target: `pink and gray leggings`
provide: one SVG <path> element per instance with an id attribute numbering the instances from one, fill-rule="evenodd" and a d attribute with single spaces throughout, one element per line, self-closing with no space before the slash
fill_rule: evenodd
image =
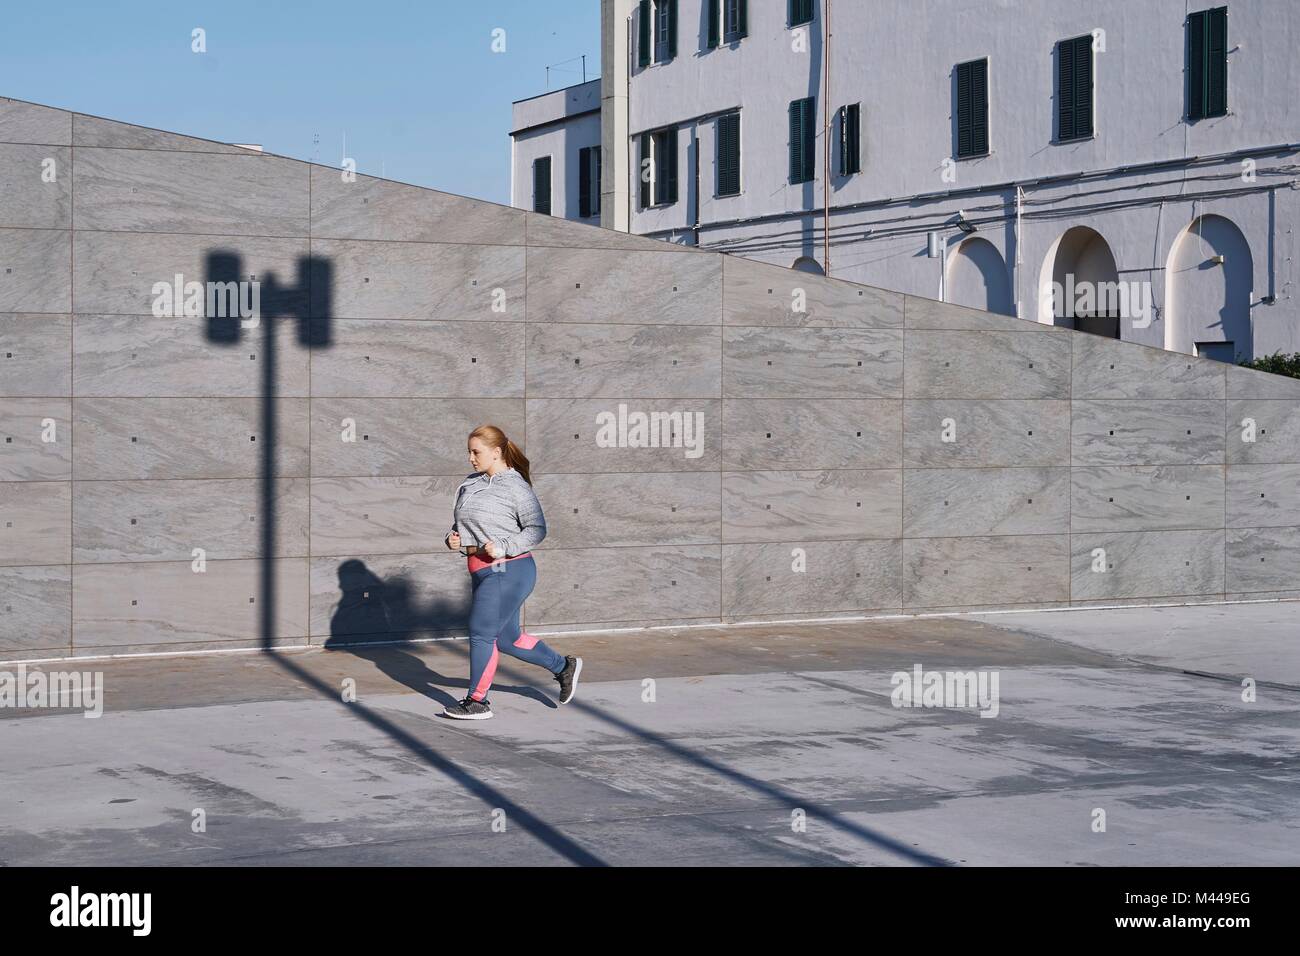
<path id="1" fill-rule="evenodd" d="M 543 667 L 557 675 L 566 665 L 565 658 L 536 637 L 520 630 L 519 611 L 536 584 L 536 565 L 530 553 L 471 570 L 473 604 L 469 616 L 471 672 L 468 695 L 476 700 L 485 700 L 496 671 L 500 652 Z"/>

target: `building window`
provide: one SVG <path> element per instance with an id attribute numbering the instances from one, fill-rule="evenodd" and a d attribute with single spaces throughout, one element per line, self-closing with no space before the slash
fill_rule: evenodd
<path id="1" fill-rule="evenodd" d="M 640 184 L 639 195 L 641 208 L 672 204 L 678 200 L 677 175 L 677 128 L 671 128 L 643 133 L 640 138 Z"/>
<path id="2" fill-rule="evenodd" d="M 814 179 L 815 144 L 815 97 L 810 97 L 791 102 L 789 109 L 789 177 L 791 184 L 807 182 Z"/>
<path id="3" fill-rule="evenodd" d="M 988 135 L 988 113 L 987 58 L 959 64 L 956 68 L 956 100 L 957 130 L 956 157 L 961 158 L 985 155 L 989 152 Z"/>
<path id="4" fill-rule="evenodd" d="M 640 0 L 637 17 L 637 57 L 639 66 L 646 67 L 652 62 L 664 62 L 676 56 L 677 11 L 677 0 Z"/>
<path id="5" fill-rule="evenodd" d="M 1187 22 L 1187 115 L 1189 120 L 1227 115 L 1227 53 L 1226 30 L 1227 7 L 1219 7 L 1189 14 Z"/>
<path id="6" fill-rule="evenodd" d="M 789 25 L 792 27 L 811 22 L 814 17 L 814 0 L 788 0 L 788 7 Z"/>
<path id="7" fill-rule="evenodd" d="M 671 0 L 656 0 L 655 8 L 655 59 L 657 63 L 668 59 L 668 46 L 671 33 L 670 28 L 670 20 L 672 8 Z"/>
<path id="8" fill-rule="evenodd" d="M 841 176 L 848 176 L 861 172 L 860 113 L 860 104 L 850 104 L 840 108 L 840 151 L 839 162 Z"/>
<path id="9" fill-rule="evenodd" d="M 637 16 L 637 58 L 639 67 L 646 67 L 650 64 L 651 41 L 650 16 L 651 12 L 651 0 L 640 0 Z"/>
<path id="10" fill-rule="evenodd" d="M 1057 140 L 1062 141 L 1091 137 L 1093 133 L 1093 37 L 1089 34 L 1072 39 L 1059 41 L 1057 49 Z"/>
<path id="11" fill-rule="evenodd" d="M 673 128 L 656 132 L 653 139 L 655 176 L 654 183 L 654 196 L 656 205 L 674 204 L 678 199 L 677 180 L 677 130 Z"/>
<path id="12" fill-rule="evenodd" d="M 731 196 L 739 194 L 741 189 L 740 176 L 740 113 L 736 112 L 719 117 L 717 124 L 717 196 Z"/>
<path id="13" fill-rule="evenodd" d="M 598 145 L 579 149 L 579 217 L 586 218 L 599 215 L 601 208 L 600 198 L 601 168 L 601 149 Z"/>
<path id="14" fill-rule="evenodd" d="M 728 42 L 734 42 L 747 35 L 747 0 L 725 0 L 724 7 L 724 39 Z"/>
<path id="15" fill-rule="evenodd" d="M 747 36 L 747 0 L 707 0 L 706 14 L 708 19 L 707 46 L 711 49 L 720 46 L 720 38 L 728 43 L 736 42 Z"/>
<path id="16" fill-rule="evenodd" d="M 533 166 L 533 210 L 550 216 L 552 210 L 551 201 L 551 155 L 534 159 Z"/>

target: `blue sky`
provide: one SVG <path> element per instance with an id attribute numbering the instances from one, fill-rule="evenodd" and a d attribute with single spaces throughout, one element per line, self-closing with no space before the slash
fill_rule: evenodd
<path id="1" fill-rule="evenodd" d="M 66 0 L 56 4 L 23 3 L 10 6 L 0 33 L 0 95 L 227 142 L 258 143 L 270 152 L 337 165 L 346 148 L 362 172 L 508 204 L 510 102 L 546 91 L 546 66 L 586 54 L 589 79 L 599 75 L 599 0 L 210 0 Z M 581 62 L 569 62 L 551 74 L 551 89 L 581 81 Z M 198 26 L 206 31 L 207 53 L 191 52 L 191 31 Z M 491 52 L 492 30 L 505 29 L 506 52 Z"/>

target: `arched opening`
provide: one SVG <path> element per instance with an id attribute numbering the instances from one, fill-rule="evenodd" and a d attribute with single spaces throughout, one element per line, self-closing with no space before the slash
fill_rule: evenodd
<path id="1" fill-rule="evenodd" d="M 1165 348 L 1231 362 L 1253 360 L 1253 334 L 1250 311 L 1253 292 L 1253 261 L 1248 242 L 1235 224 L 1223 216 L 1208 214 L 1193 221 L 1174 243 L 1167 266 L 1165 325 Z"/>
<path id="2" fill-rule="evenodd" d="M 1006 315 L 1014 315 L 1014 307 L 1010 280 L 1004 259 L 993 243 L 981 237 L 971 237 L 962 242 L 948 260 L 945 284 L 945 298 L 952 303 Z"/>
<path id="3" fill-rule="evenodd" d="M 1120 318 L 1131 307 L 1129 286 L 1120 284 L 1115 260 L 1108 243 L 1097 231 L 1085 226 L 1076 226 L 1066 231 L 1050 248 L 1040 274 L 1039 321 L 1048 324 L 1060 325 L 1113 338 L 1120 338 Z"/>
<path id="4" fill-rule="evenodd" d="M 817 275 L 824 275 L 824 270 L 818 261 L 813 258 L 804 256 L 796 259 L 792 265 L 794 270 Z"/>

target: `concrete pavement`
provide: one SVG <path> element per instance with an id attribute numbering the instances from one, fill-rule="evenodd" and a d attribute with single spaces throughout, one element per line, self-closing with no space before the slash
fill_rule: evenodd
<path id="1" fill-rule="evenodd" d="M 1234 667 L 1280 685 L 1296 682 L 1295 603 L 706 628 L 547 638 L 588 661 L 577 700 L 557 708 L 549 674 L 504 659 L 491 695 L 495 719 L 457 724 L 436 715 L 466 687 L 465 643 L 62 663 L 44 668 L 104 671 L 106 712 L 96 720 L 65 712 L 0 709 L 5 785 L 0 793 L 0 864 L 177 864 L 842 864 L 1293 865 L 1300 862 L 1300 691 L 1264 685 L 1253 703 L 1243 702 Z M 975 709 L 893 707 L 891 675 L 922 670 L 998 672 L 998 716 L 981 718 Z M 1179 673 L 1183 664 L 1227 668 L 1223 679 Z M 356 701 L 341 699 L 348 679 L 355 681 Z M 1093 832 L 1098 809 L 1105 812 L 1105 832 Z M 207 831 L 193 831 L 200 810 Z"/>

